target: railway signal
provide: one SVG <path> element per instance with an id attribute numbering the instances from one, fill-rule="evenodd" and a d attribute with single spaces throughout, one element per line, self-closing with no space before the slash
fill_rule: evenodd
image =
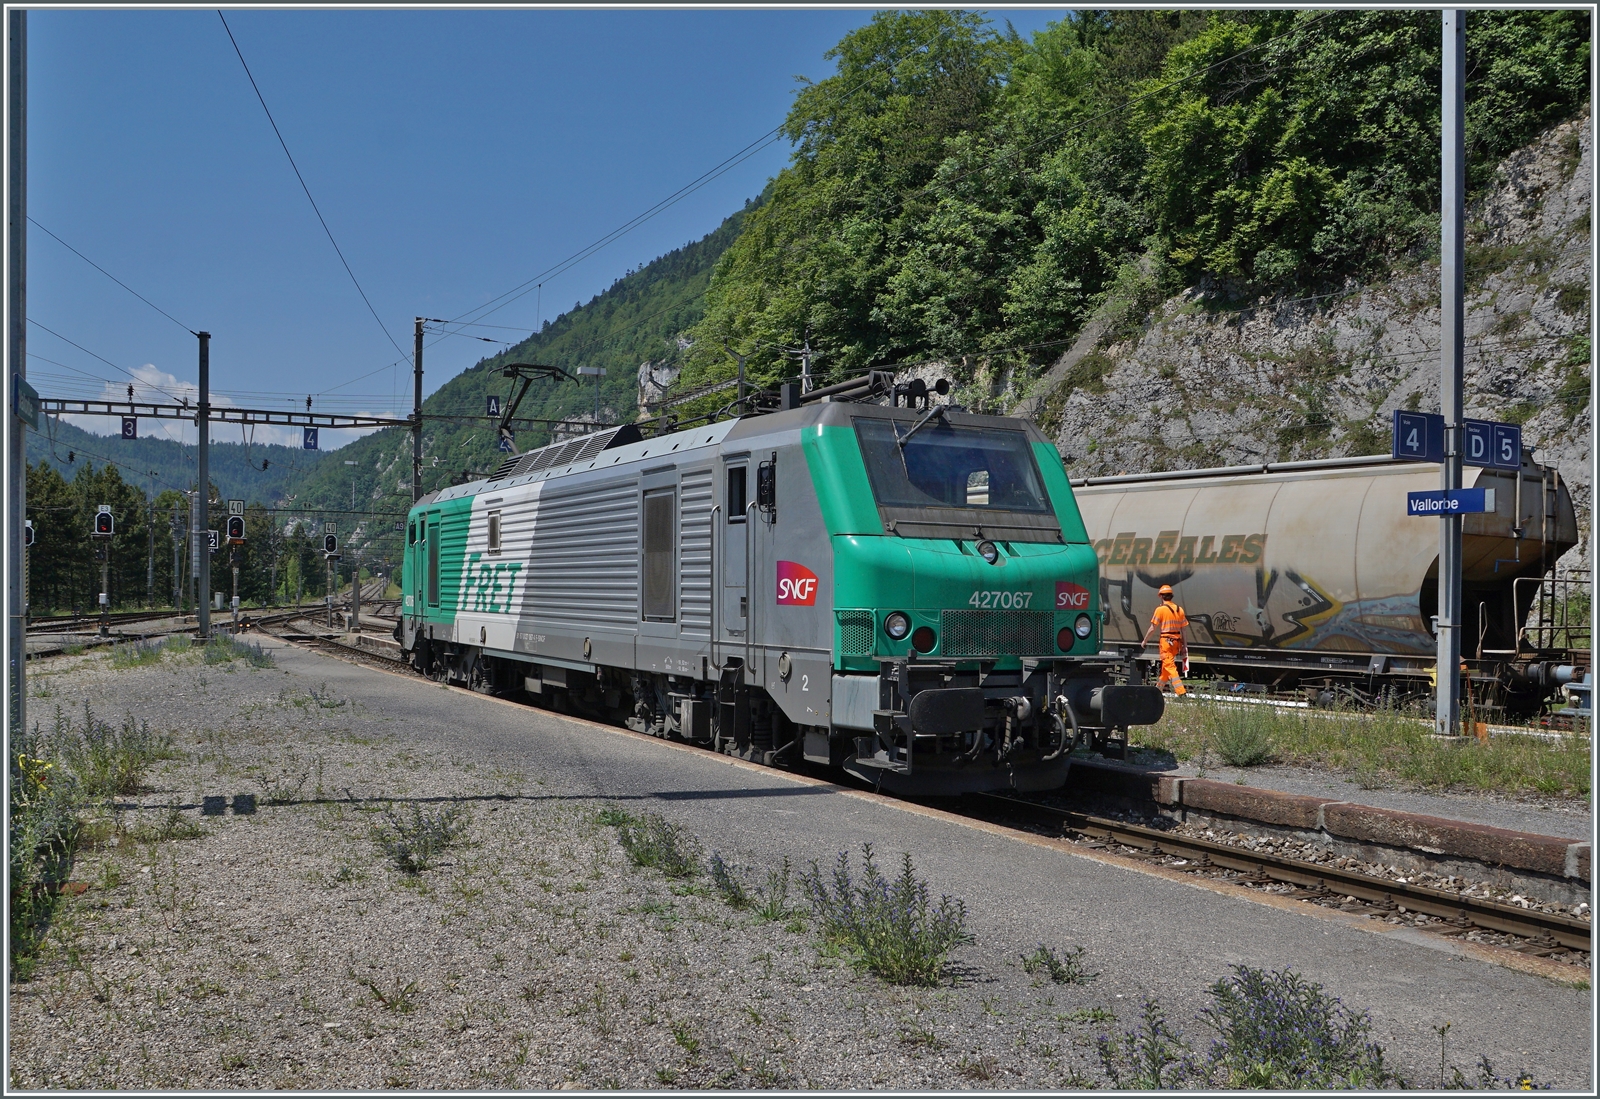
<path id="1" fill-rule="evenodd" d="M 333 557 L 338 555 L 338 537 L 334 534 L 325 534 L 323 540 L 324 552 L 326 556 Z"/>
<path id="2" fill-rule="evenodd" d="M 240 515 L 229 515 L 226 521 L 226 534 L 228 542 L 233 545 L 242 545 L 245 541 L 245 519 Z"/>
<path id="3" fill-rule="evenodd" d="M 109 505 L 101 504 L 94 518 L 93 529 L 93 536 L 103 538 L 111 538 L 114 534 L 114 519 Z"/>
<path id="4" fill-rule="evenodd" d="M 35 537 L 33 522 L 30 520 L 26 520 L 24 526 L 24 548 L 31 548 L 34 543 Z"/>

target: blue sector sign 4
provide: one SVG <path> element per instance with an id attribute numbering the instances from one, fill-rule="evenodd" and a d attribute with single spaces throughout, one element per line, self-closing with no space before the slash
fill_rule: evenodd
<path id="1" fill-rule="evenodd" d="M 1392 444 L 1392 457 L 1397 460 L 1442 463 L 1444 459 L 1444 418 L 1438 414 L 1405 411 L 1396 409 L 1393 413 Z"/>
<path id="2" fill-rule="evenodd" d="M 303 449 L 315 451 L 319 449 L 318 444 L 318 433 L 319 429 L 314 427 L 303 427 Z"/>
<path id="3" fill-rule="evenodd" d="M 1431 517 L 1495 511 L 1495 490 L 1491 488 L 1471 488 L 1466 489 L 1411 492 L 1407 494 L 1407 515 L 1417 517 Z"/>

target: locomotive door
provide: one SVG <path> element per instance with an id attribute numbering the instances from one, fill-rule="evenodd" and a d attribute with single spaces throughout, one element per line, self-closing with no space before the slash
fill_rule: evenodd
<path id="1" fill-rule="evenodd" d="M 727 463 L 725 473 L 724 515 L 721 522 L 722 574 L 721 613 L 723 629 L 729 634 L 744 637 L 747 628 L 749 611 L 747 586 L 749 525 L 747 512 L 748 498 L 748 459 L 741 457 Z"/>

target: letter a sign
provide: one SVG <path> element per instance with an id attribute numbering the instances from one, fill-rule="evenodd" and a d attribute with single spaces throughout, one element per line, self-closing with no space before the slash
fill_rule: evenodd
<path id="1" fill-rule="evenodd" d="M 501 415 L 500 402 L 500 398 L 494 394 L 487 397 L 487 415 L 490 417 L 497 417 Z"/>

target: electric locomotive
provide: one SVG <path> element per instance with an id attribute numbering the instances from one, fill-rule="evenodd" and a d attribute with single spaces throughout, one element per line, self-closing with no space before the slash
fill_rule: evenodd
<path id="1" fill-rule="evenodd" d="M 1125 742 L 1127 727 L 1159 720 L 1163 700 L 1155 686 L 1118 681 L 1119 656 L 1102 653 L 1098 564 L 1055 447 L 1029 422 L 935 405 L 924 384 L 877 374 L 806 395 L 786 386 L 778 409 L 648 438 L 629 424 L 510 457 L 488 478 L 427 494 L 410 510 L 398 639 L 419 671 L 490 692 L 528 691 L 544 706 L 623 722 L 635 730 L 692 742 L 767 764 L 838 766 L 881 789 L 912 795 L 1055 788 L 1063 783 L 1075 743 Z M 888 391 L 893 403 L 867 403 Z"/>

